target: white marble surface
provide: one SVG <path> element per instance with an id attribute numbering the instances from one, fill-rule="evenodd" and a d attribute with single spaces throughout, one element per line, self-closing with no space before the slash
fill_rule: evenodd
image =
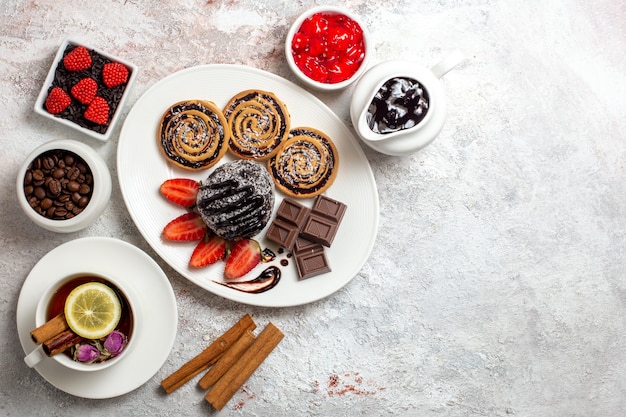
<path id="1" fill-rule="evenodd" d="M 237 63 L 267 70 L 295 81 L 283 58 L 283 39 L 293 18 L 318 2 L 266 0 L 256 2 L 181 0 L 154 2 L 107 0 L 98 2 L 3 0 L 0 15 L 1 178 L 9 187 L 1 203 L 0 310 L 4 319 L 0 324 L 0 416 L 120 415 L 345 416 L 622 416 L 626 411 L 626 99 L 626 5 L 613 1 L 553 0 L 346 1 L 341 3 L 362 17 L 370 29 L 375 49 L 372 64 L 389 59 L 411 59 L 428 67 L 456 48 L 468 58 L 443 80 L 450 104 L 448 121 L 436 142 L 410 157 L 394 158 L 366 150 L 380 193 L 381 227 L 370 259 L 352 282 L 332 296 L 310 305 L 282 309 L 256 308 L 224 300 L 189 283 L 155 255 L 134 226 L 121 198 L 115 163 L 119 127 L 109 142 L 101 143 L 35 115 L 32 106 L 60 42 L 67 34 L 130 60 L 142 68 L 124 112 L 156 81 L 178 70 L 205 63 Z M 173 350 L 163 367 L 143 386 L 119 398 L 90 400 L 70 396 L 45 382 L 36 371 L 26 368 L 16 332 L 16 305 L 21 285 L 35 262 L 57 245 L 82 236 L 112 236 L 132 243 L 153 256 L 168 275 L 177 297 L 179 326 Z M 37 228 L 20 212 L 14 187 L 18 166 L 37 145 L 55 138 L 71 138 L 90 144 L 106 159 L 114 177 L 111 205 L 93 227 L 63 236 Z M 160 391 L 159 381 L 194 355 L 247 311 L 260 323 L 274 322 L 287 336 L 221 413 L 212 411 L 192 382 L 168 397 Z M 318 95 L 348 124 L 349 91 Z"/>

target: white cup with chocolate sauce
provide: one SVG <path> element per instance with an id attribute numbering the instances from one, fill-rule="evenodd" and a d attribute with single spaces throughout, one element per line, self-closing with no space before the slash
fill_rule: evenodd
<path id="1" fill-rule="evenodd" d="M 440 132 L 446 118 L 446 97 L 440 79 L 457 65 L 463 58 L 460 52 L 454 52 L 429 69 L 413 62 L 396 60 L 383 62 L 366 71 L 356 84 L 351 101 L 350 114 L 353 125 L 362 142 L 378 152 L 395 156 L 408 155 L 430 144 Z"/>
<path id="2" fill-rule="evenodd" d="M 72 274 L 57 281 L 46 290 L 38 302 L 35 315 L 35 325 L 30 335 L 37 347 L 24 357 L 24 361 L 30 367 L 34 367 L 42 361 L 47 360 L 54 360 L 66 368 L 86 372 L 102 370 L 114 365 L 122 360 L 134 347 L 142 321 L 142 313 L 138 297 L 129 286 L 124 286 L 119 279 L 90 272 Z M 90 363 L 82 362 L 74 358 L 73 349 L 82 344 L 96 345 L 105 352 L 100 358 L 107 356 L 112 352 L 103 349 L 106 337 L 98 341 L 99 345 L 92 341 L 83 339 L 73 333 L 68 327 L 64 318 L 58 316 L 63 310 L 67 296 L 75 287 L 88 282 L 98 282 L 103 283 L 113 289 L 118 296 L 122 307 L 122 315 L 116 330 L 126 336 L 126 342 L 120 352 L 113 352 L 111 356 L 101 361 L 97 360 Z M 35 330 L 51 320 L 55 322 L 57 326 L 52 326 L 44 332 L 36 333 Z M 114 340 L 107 343 L 119 345 Z"/>

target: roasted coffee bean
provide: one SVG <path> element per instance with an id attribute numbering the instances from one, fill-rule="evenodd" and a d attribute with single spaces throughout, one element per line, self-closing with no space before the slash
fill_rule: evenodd
<path id="1" fill-rule="evenodd" d="M 66 174 L 66 178 L 71 181 L 78 179 L 81 173 L 80 169 L 76 167 L 73 167 L 69 169 Z"/>
<path id="2" fill-rule="evenodd" d="M 45 178 L 45 176 L 42 170 L 38 169 L 37 169 L 33 171 L 32 172 L 32 177 L 33 181 L 43 181 Z"/>
<path id="3" fill-rule="evenodd" d="M 79 156 L 71 152 L 62 150 L 52 150 L 40 155 L 33 160 L 26 171 L 24 178 L 24 192 L 27 197 L 29 205 L 39 214 L 51 219 L 68 219 L 80 213 L 88 204 L 92 195 L 93 183 L 93 177 L 89 167 Z"/>
<path id="4" fill-rule="evenodd" d="M 46 197 L 46 195 L 45 190 L 41 187 L 39 186 L 34 189 L 34 196 L 38 199 L 40 200 Z"/>
<path id="5" fill-rule="evenodd" d="M 48 198 L 43 198 L 45 199 L 41 200 L 40 207 L 45 210 L 46 210 L 53 206 L 53 202 L 52 199 Z"/>
<path id="6" fill-rule="evenodd" d="M 44 157 L 42 160 L 42 168 L 48 170 L 49 170 L 53 169 L 56 165 L 55 161 L 52 157 L 48 156 L 49 157 Z"/>
<path id="7" fill-rule="evenodd" d="M 76 181 L 74 180 L 72 180 L 68 182 L 66 187 L 69 191 L 74 192 L 80 191 L 79 190 L 81 185 Z"/>
<path id="8" fill-rule="evenodd" d="M 48 183 L 48 189 L 53 196 L 57 196 L 61 193 L 62 189 L 61 183 L 58 180 L 54 179 Z"/>
<path id="9" fill-rule="evenodd" d="M 60 179 L 64 177 L 65 175 L 65 169 L 61 168 L 63 167 L 57 167 L 52 173 L 52 177 L 56 179 Z"/>

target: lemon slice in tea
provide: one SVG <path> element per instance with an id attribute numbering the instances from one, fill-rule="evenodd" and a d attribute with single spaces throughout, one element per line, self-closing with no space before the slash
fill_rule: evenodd
<path id="1" fill-rule="evenodd" d="M 120 320 L 122 309 L 120 301 L 115 291 L 105 284 L 98 282 L 88 282 L 73 289 L 67 297 L 64 310 L 67 322 L 71 330 L 78 335 L 86 339 L 98 339 L 106 336 L 116 328 Z"/>

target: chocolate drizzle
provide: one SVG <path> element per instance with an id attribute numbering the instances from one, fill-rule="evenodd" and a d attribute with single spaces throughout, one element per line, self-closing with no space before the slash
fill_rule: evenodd
<path id="1" fill-rule="evenodd" d="M 260 275 L 253 279 L 247 281 L 231 282 L 227 282 L 213 281 L 219 284 L 239 291 L 255 294 L 261 293 L 269 290 L 276 286 L 280 280 L 281 276 L 281 270 L 275 266 L 271 266 L 262 271 Z"/>

